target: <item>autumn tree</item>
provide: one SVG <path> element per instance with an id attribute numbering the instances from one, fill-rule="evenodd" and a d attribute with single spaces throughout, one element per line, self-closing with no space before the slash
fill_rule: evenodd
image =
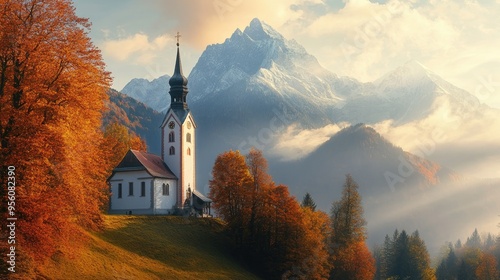
<path id="1" fill-rule="evenodd" d="M 77 232 L 79 225 L 96 230 L 101 224 L 100 208 L 107 199 L 104 167 L 99 147 L 102 140 L 101 117 L 110 81 L 109 75 L 105 70 L 99 50 L 93 45 L 87 35 L 90 25 L 87 20 L 76 16 L 70 0 L 2 0 L 0 6 L 0 112 L 0 181 L 5 182 L 9 165 L 15 167 L 16 188 L 15 213 L 18 219 L 16 231 L 19 251 L 26 258 L 41 261 L 55 251 L 59 245 Z M 7 206 L 5 189 L 1 188 L 2 207 Z M 2 227 L 6 225 L 6 208 L 2 208 Z"/>
<path id="2" fill-rule="evenodd" d="M 484 253 L 481 258 L 480 262 L 476 269 L 475 274 L 478 280 L 495 280 L 500 279 L 500 273 L 498 269 L 497 268 L 498 265 L 496 260 L 494 256 L 488 253 Z"/>
<path id="3" fill-rule="evenodd" d="M 252 148 L 246 156 L 246 162 L 252 180 L 249 201 L 250 205 L 250 218 L 248 227 L 249 233 L 249 246 L 253 246 L 256 245 L 257 233 L 263 230 L 259 228 L 259 220 L 263 219 L 265 215 L 264 210 L 266 206 L 262 204 L 266 201 L 264 196 L 267 190 L 271 187 L 272 179 L 268 172 L 268 164 L 262 153 L 262 151 Z"/>
<path id="4" fill-rule="evenodd" d="M 309 207 L 302 207 L 302 220 L 304 231 L 301 247 L 301 250 L 303 254 L 301 264 L 298 268 L 296 274 L 298 279 L 324 279 L 328 278 L 332 267 L 329 257 L 328 246 L 328 241 L 331 231 L 329 219 L 328 215 L 321 211 L 314 211 Z"/>
<path id="5" fill-rule="evenodd" d="M 267 162 L 261 151 L 252 149 L 246 157 L 235 151 L 231 151 L 220 154 L 215 161 L 212 173 L 213 178 L 210 182 L 210 196 L 218 213 L 227 223 L 227 228 L 232 240 L 236 254 L 245 260 L 268 279 L 324 279 L 329 273 L 330 267 L 326 242 L 330 231 L 328 217 L 324 212 L 301 208 L 297 200 L 289 192 L 287 187 L 283 185 L 275 185 L 267 171 Z"/>
<path id="6" fill-rule="evenodd" d="M 103 141 L 101 145 L 101 149 L 105 156 L 104 158 L 107 159 L 107 172 L 110 173 L 115 166 L 119 163 L 129 149 L 132 149 L 142 151 L 147 151 L 147 147 L 145 141 L 138 136 L 134 133 L 129 131 L 127 127 L 118 123 L 112 123 L 107 125 L 104 129 L 104 137 Z"/>
<path id="7" fill-rule="evenodd" d="M 212 170 L 212 180 L 210 180 L 210 191 L 209 195 L 214 203 L 214 208 L 219 216 L 227 222 L 234 241 L 239 248 L 243 245 L 243 237 L 245 227 L 248 223 L 250 216 L 250 208 L 249 199 L 251 195 L 251 191 L 252 178 L 245 161 L 245 157 L 238 151 L 230 151 L 222 153 L 217 157 Z"/>
<path id="8" fill-rule="evenodd" d="M 330 241 L 330 249 L 332 253 L 332 260 L 333 268 L 331 272 L 330 279 L 372 279 L 375 273 L 374 260 L 366 246 L 365 242 L 366 238 L 366 230 L 365 228 L 366 222 L 363 217 L 363 209 L 361 203 L 361 197 L 358 191 L 358 185 L 350 175 L 346 175 L 346 180 L 343 188 L 342 197 L 339 201 L 333 203 L 331 213 L 332 235 Z M 351 263 L 355 258 L 357 262 Z"/>

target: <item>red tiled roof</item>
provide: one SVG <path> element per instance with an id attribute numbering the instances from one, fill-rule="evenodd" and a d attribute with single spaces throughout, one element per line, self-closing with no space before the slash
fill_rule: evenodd
<path id="1" fill-rule="evenodd" d="M 178 179 L 172 172 L 166 164 L 159 156 L 152 154 L 135 150 L 129 150 L 123 159 L 113 171 L 113 173 L 122 171 L 145 170 L 153 177 L 157 177 L 171 179 Z"/>

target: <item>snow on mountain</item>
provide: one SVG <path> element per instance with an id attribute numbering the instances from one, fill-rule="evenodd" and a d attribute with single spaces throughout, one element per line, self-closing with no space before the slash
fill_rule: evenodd
<path id="1" fill-rule="evenodd" d="M 168 82 L 170 78 L 167 74 L 151 81 L 145 79 L 139 78 L 133 79 L 128 83 L 125 86 L 121 91 L 123 93 L 147 105 L 155 110 L 159 112 L 163 112 L 167 110 L 170 104 L 170 99 L 168 93 Z"/>
<path id="2" fill-rule="evenodd" d="M 325 124 L 331 122 L 336 108 L 340 108 L 344 102 L 342 97 L 348 89 L 343 88 L 344 92 L 337 94 L 336 86 L 342 85 L 343 81 L 320 65 L 315 57 L 306 52 L 304 48 L 293 40 L 288 40 L 267 24 L 254 18 L 243 32 L 238 29 L 223 43 L 208 46 L 191 72 L 189 77 L 191 94 L 187 97 L 195 109 L 198 104 L 205 104 L 214 109 L 219 108 L 229 114 L 240 112 L 246 108 L 238 108 L 238 104 L 250 105 L 255 104 L 258 108 L 250 108 L 249 112 L 258 112 L 263 114 L 264 119 L 271 120 L 273 109 L 286 110 L 295 116 L 298 121 L 306 125 Z M 356 83 L 355 79 L 349 82 Z"/>
<path id="3" fill-rule="evenodd" d="M 381 121 L 390 119 L 399 124 L 407 123 L 413 121 L 422 119 L 430 115 L 437 109 L 445 105 L 449 105 L 456 113 L 478 108 L 480 104 L 479 100 L 471 94 L 449 83 L 418 62 L 413 60 L 408 62 L 373 82 L 365 84 L 364 93 L 354 98 L 347 100 L 347 104 L 343 109 L 343 114 L 341 119 L 352 122 L 360 122 L 375 123 Z"/>

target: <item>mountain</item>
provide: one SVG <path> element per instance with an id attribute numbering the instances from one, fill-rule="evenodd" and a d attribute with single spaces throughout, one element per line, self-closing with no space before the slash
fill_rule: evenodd
<path id="1" fill-rule="evenodd" d="M 488 107 L 480 104 L 477 98 L 468 92 L 453 85 L 443 79 L 417 61 L 412 60 L 383 76 L 372 83 L 365 84 L 364 93 L 348 100 L 342 110 L 340 121 L 375 123 L 385 120 L 394 120 L 398 125 L 422 119 L 432 114 L 437 110 L 445 106 L 452 109 L 450 114 L 459 115 L 466 113 L 470 113 L 480 107 Z"/>
<path id="2" fill-rule="evenodd" d="M 112 89 L 108 91 L 109 100 L 106 105 L 108 110 L 104 113 L 103 120 L 103 126 L 114 122 L 119 123 L 127 127 L 136 134 L 146 141 L 149 152 L 158 154 L 160 153 L 161 137 L 160 130 L 159 128 L 163 119 L 164 115 L 154 110 L 133 98 Z"/>
<path id="3" fill-rule="evenodd" d="M 313 195 L 319 208 L 328 211 L 333 199 L 339 195 L 338 191 L 344 182 L 346 174 L 350 173 L 360 186 L 360 191 L 363 197 L 371 197 L 382 194 L 401 193 L 406 193 L 410 194 L 449 183 L 459 181 L 460 176 L 451 170 L 438 164 L 404 151 L 400 148 L 395 146 L 370 127 L 363 124 L 358 124 L 343 129 L 337 133 L 311 153 L 305 157 L 296 161 L 288 162 L 274 162 L 271 171 L 276 180 L 289 186 L 294 194 L 300 195 L 308 192 Z"/>
<path id="4" fill-rule="evenodd" d="M 469 178 L 469 174 L 459 174 L 446 167 L 407 152 L 392 144 L 368 125 L 359 124 L 342 129 L 306 157 L 292 162 L 270 161 L 270 172 L 277 183 L 288 185 L 292 194 L 296 195 L 299 202 L 308 191 L 319 208 L 329 213 L 333 201 L 340 199 L 345 177 L 348 172 L 358 184 L 362 198 L 370 246 L 381 243 L 386 234 L 391 234 L 394 229 L 419 230 L 426 242 L 427 247 L 432 254 L 437 254 L 444 241 L 455 241 L 458 237 L 467 235 L 467 229 L 471 228 L 492 229 L 498 222 L 500 189 L 498 185 L 500 180 L 483 180 L 475 178 Z"/>
<path id="5" fill-rule="evenodd" d="M 123 93 L 147 105 L 153 109 L 159 112 L 166 112 L 170 104 L 170 99 L 168 93 L 169 84 L 168 83 L 170 76 L 165 75 L 151 81 L 145 79 L 137 78 L 133 79 L 128 83 L 125 86 L 120 92 Z"/>
<path id="6" fill-rule="evenodd" d="M 498 112 L 482 104 L 471 94 L 450 84 L 418 62 L 412 60 L 371 83 L 363 83 L 348 77 L 339 77 L 323 68 L 316 59 L 294 40 L 288 40 L 267 24 L 255 19 L 243 31 L 237 30 L 223 43 L 208 46 L 189 76 L 188 103 L 197 124 L 197 189 L 207 192 L 211 169 L 217 154 L 230 149 L 238 149 L 245 153 L 253 146 L 264 151 L 266 157 L 289 127 L 298 127 L 298 134 L 334 123 L 366 123 L 375 127 L 381 122 L 390 123 L 384 135 L 396 131 L 396 138 L 425 144 L 420 154 L 433 158 L 435 162 L 413 155 L 395 146 L 367 125 L 358 125 L 342 130 L 302 159 L 292 162 L 282 162 L 275 158 L 269 158 L 272 175 L 277 183 L 286 183 L 299 199 L 308 190 L 321 209 L 328 212 L 331 202 L 339 197 L 345 174 L 351 173 L 360 186 L 371 240 L 383 240 L 384 235 L 395 228 L 417 229 L 434 235 L 423 239 L 440 241 L 456 239 L 460 228 L 474 228 L 487 223 L 476 219 L 500 212 L 494 198 L 500 195 L 495 184 L 464 180 L 475 175 L 463 168 L 460 176 L 437 162 L 453 167 L 478 165 L 486 156 L 498 164 L 499 149 L 494 133 L 486 134 L 499 129 Z M 120 114 L 130 117 L 136 114 L 132 108 L 143 105 L 137 103 Z M 156 93 L 168 101 L 168 84 Z M 160 132 L 152 120 L 142 127 Z M 439 218 L 425 220 L 431 215 Z M 460 218 L 463 223 L 457 228 Z M 476 150 L 466 150 L 476 146 Z"/>
<path id="7" fill-rule="evenodd" d="M 258 132 L 264 122 L 268 122 L 279 113 L 287 114 L 293 122 L 298 122 L 307 127 L 315 127 L 333 122 L 336 109 L 343 106 L 345 92 L 339 94 L 334 86 L 347 88 L 346 82 L 322 67 L 314 56 L 310 55 L 303 47 L 293 40 L 288 40 L 266 23 L 253 19 L 243 32 L 238 29 L 223 43 L 208 46 L 189 75 L 189 89 L 188 102 L 199 119 L 212 123 L 220 117 L 224 117 L 225 124 L 246 131 Z M 353 79 L 355 86 L 360 84 Z M 353 90 L 349 87 L 346 91 Z"/>

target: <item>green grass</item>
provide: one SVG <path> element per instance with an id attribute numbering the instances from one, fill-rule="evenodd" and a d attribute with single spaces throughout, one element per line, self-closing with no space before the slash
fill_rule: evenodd
<path id="1" fill-rule="evenodd" d="M 225 235 L 221 232 L 223 227 L 218 221 L 211 219 L 191 219 L 179 217 L 127 216 L 110 216 L 105 216 L 106 229 L 98 233 L 88 233 L 88 241 L 86 246 L 73 252 L 63 250 L 57 257 L 53 257 L 43 268 L 38 269 L 40 279 L 153 279 L 259 279 L 232 258 L 229 249 L 228 240 Z"/>

